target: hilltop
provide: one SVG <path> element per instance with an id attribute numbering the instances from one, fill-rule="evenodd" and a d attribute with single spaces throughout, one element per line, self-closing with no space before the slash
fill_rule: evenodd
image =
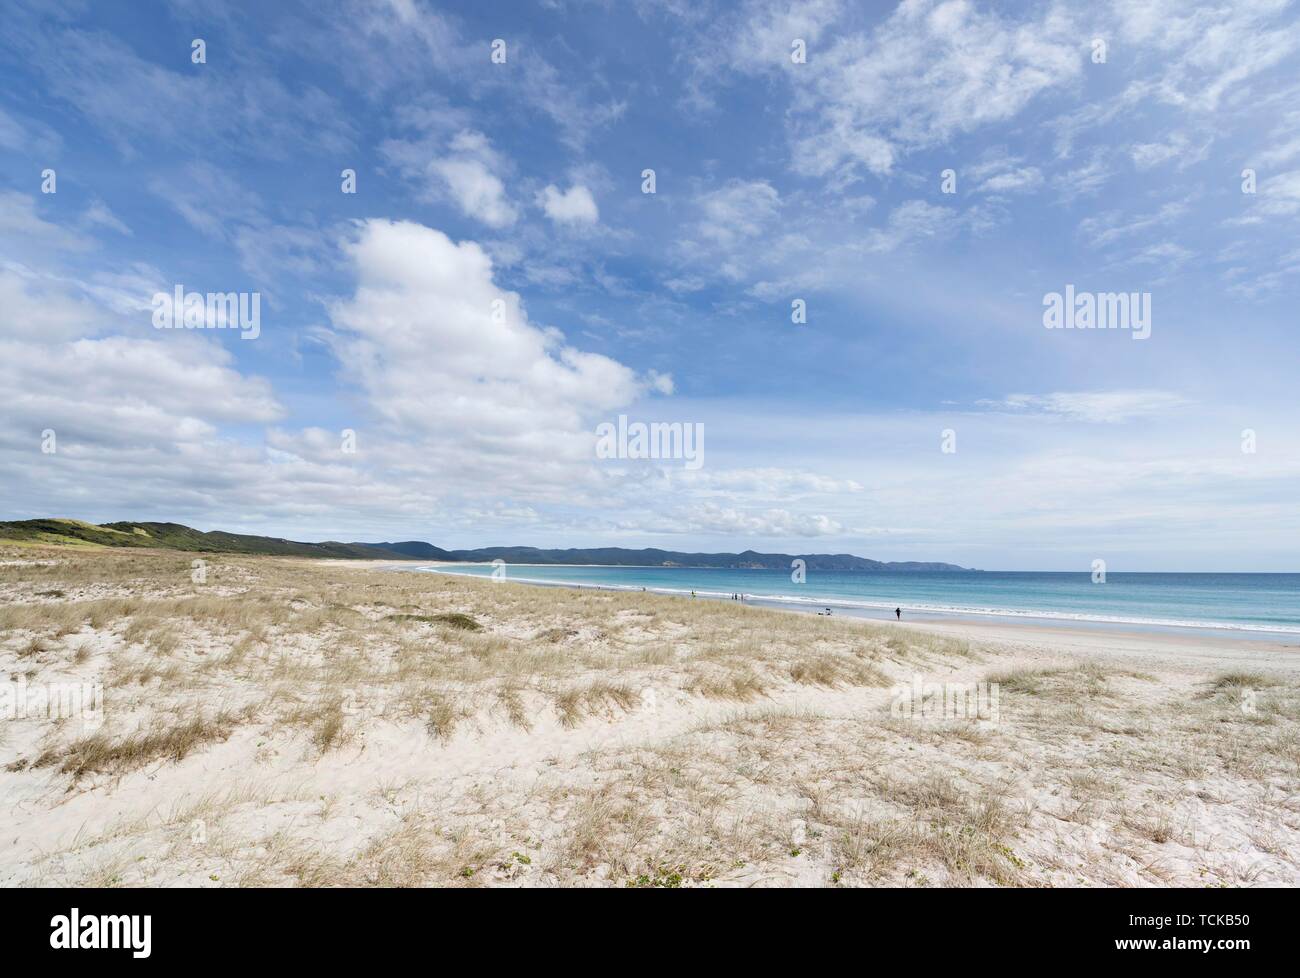
<path id="1" fill-rule="evenodd" d="M 960 571 L 969 569 L 943 562 L 884 562 L 847 554 L 798 554 L 762 553 L 750 550 L 739 553 L 687 553 L 659 549 L 595 548 L 546 549 L 515 546 L 484 547 L 475 549 L 447 550 L 423 541 L 367 543 L 330 541 L 314 543 L 220 531 L 201 531 L 181 524 L 127 521 L 99 524 L 60 518 L 0 522 L 0 541 L 79 546 L 152 548 L 211 553 L 257 554 L 342 559 L 386 559 L 461 562 L 487 562 L 497 559 L 519 564 L 583 564 L 740 569 L 789 569 L 793 560 L 803 558 L 809 571 L 889 572 Z"/>

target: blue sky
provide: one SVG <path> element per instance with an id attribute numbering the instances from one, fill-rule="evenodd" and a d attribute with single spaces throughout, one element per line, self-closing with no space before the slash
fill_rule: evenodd
<path id="1" fill-rule="evenodd" d="M 840 552 L 1008 569 L 1085 569 L 1099 556 L 1114 570 L 1300 570 L 1300 413 L 1295 392 L 1300 234 L 1300 15 L 1288 2 L 902 3 L 659 2 L 232 4 L 178 2 L 7 3 L 0 40 L 0 443 L 6 517 L 164 520 L 305 539 L 425 539 L 447 546 L 514 544 Z M 595 428 L 617 416 L 704 425 L 704 465 L 595 457 Z M 151 297 L 176 288 L 261 294 L 261 331 L 154 329 Z M 1044 295 L 1076 290 L 1151 294 L 1152 331 L 1044 329 Z M 341 192 L 342 170 L 356 170 L 356 194 Z M 806 302 L 807 323 L 791 322 L 793 301 Z"/>

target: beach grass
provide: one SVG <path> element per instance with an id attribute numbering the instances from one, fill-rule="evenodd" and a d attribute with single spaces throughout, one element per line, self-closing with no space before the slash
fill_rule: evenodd
<path id="1" fill-rule="evenodd" d="M 0 818 L 0 832 L 18 841 L 0 861 L 0 881 L 148 886 L 165 880 L 254 885 L 599 885 L 640 888 L 738 885 L 1239 885 L 1252 882 L 1300 883 L 1300 826 L 1290 789 L 1300 774 L 1300 684 L 1294 671 L 1078 656 L 1053 648 L 1010 647 L 915 626 L 846 620 L 641 592 L 578 590 L 381 569 L 370 564 L 208 554 L 202 584 L 193 578 L 193 555 L 158 550 L 0 547 L 0 663 L 12 683 L 102 685 L 102 723 L 89 730 L 76 718 L 20 717 L 3 725 L 0 788 L 25 801 Z M 899 715 L 896 698 L 919 674 L 936 683 L 998 685 L 998 717 Z"/>

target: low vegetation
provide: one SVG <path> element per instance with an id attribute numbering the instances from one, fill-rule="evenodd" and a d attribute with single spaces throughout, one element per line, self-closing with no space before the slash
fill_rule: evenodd
<path id="1" fill-rule="evenodd" d="M 1115 660 L 1005 651 L 891 623 L 879 625 L 651 594 L 567 590 L 280 557 L 206 554 L 202 580 L 194 578 L 193 552 L 46 546 L 0 546 L 0 665 L 10 683 L 102 685 L 104 711 L 93 728 L 78 718 L 24 717 L 0 724 L 0 790 L 25 801 L 0 817 L 0 835 L 17 841 L 0 860 L 0 883 L 240 885 L 604 885 L 645 889 L 717 885 L 1091 885 L 1300 883 L 1300 820 L 1292 789 L 1300 775 L 1300 687 L 1292 673 L 1246 668 L 1209 675 L 1192 668 L 1137 671 Z M 999 715 L 911 717 L 890 710 L 896 691 L 920 675 L 933 682 L 997 684 Z"/>

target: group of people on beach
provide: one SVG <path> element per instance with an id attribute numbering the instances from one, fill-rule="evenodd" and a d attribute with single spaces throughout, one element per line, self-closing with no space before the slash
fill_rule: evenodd
<path id="1" fill-rule="evenodd" d="M 731 593 L 728 599 L 743 601 L 745 600 L 745 595 L 741 593 Z M 818 615 L 825 616 L 829 616 L 833 613 L 828 606 L 824 611 L 817 612 Z M 895 609 L 896 619 L 901 621 L 901 607 Z M 696 592 L 692 589 L 691 597 L 696 597 Z"/>

